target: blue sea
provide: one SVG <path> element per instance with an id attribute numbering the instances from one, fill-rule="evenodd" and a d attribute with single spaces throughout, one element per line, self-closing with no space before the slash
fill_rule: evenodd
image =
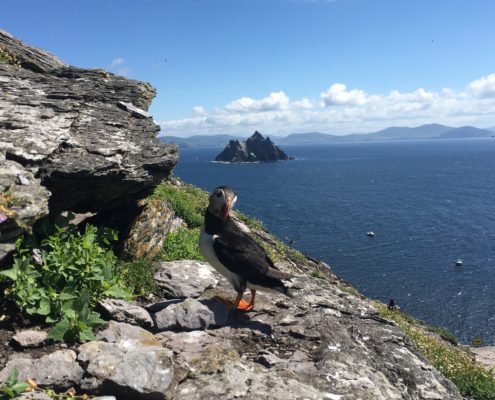
<path id="1" fill-rule="evenodd" d="M 286 146 L 283 150 L 295 157 L 295 161 L 254 164 L 223 164 L 210 162 L 221 149 L 184 149 L 174 173 L 185 181 L 210 191 L 218 185 L 231 185 L 238 194 L 237 208 L 247 214 L 262 220 L 267 228 L 283 240 L 294 240 L 293 247 L 329 264 L 334 272 L 367 296 L 387 303 L 392 297 L 402 310 L 428 323 L 449 329 L 465 344 L 478 337 L 486 344 L 495 344 L 495 139 L 472 139 L 344 143 L 319 146 Z M 456 267 L 455 262 L 460 257 L 464 263 L 463 267 Z M 375 237 L 367 237 L 367 231 L 374 231 Z"/>

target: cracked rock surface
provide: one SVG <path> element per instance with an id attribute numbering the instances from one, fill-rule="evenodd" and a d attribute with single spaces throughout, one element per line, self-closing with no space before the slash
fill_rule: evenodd
<path id="1" fill-rule="evenodd" d="M 0 381 L 7 376 L 12 366 L 17 366 L 24 376 L 36 376 L 39 387 L 53 386 L 63 389 L 73 386 L 93 395 L 112 395 L 119 399 L 278 399 L 282 400 L 317 399 L 365 400 L 380 399 L 419 399 L 458 400 L 462 399 L 455 386 L 424 359 L 410 339 L 394 324 L 381 318 L 371 303 L 366 298 L 343 291 L 333 278 L 318 279 L 303 273 L 295 275 L 290 284 L 295 298 L 288 299 L 281 295 L 259 291 L 254 311 L 233 313 L 230 317 L 228 308 L 212 299 L 219 295 L 228 299 L 235 296 L 228 282 L 207 264 L 184 260 L 188 274 L 196 268 L 198 274 L 215 277 L 214 285 L 203 289 L 199 297 L 167 299 L 145 306 L 157 325 L 143 330 L 136 319 L 133 324 L 111 321 L 106 329 L 98 334 L 98 340 L 83 344 L 73 350 L 56 353 L 65 368 L 54 367 L 53 361 L 45 356 L 36 361 L 27 355 L 12 358 L 0 373 Z M 61 376 L 48 372 L 49 368 L 60 369 Z M 285 270 L 284 263 L 278 267 Z M 176 279 L 185 279 L 177 274 Z"/>
<path id="2" fill-rule="evenodd" d="M 114 75 L 103 70 L 82 69 L 67 65 L 53 55 L 25 44 L 4 31 L 0 29 L 0 45 L 17 58 L 18 64 L 0 63 L 0 176 L 4 174 L 4 169 L 12 169 L 12 161 L 21 172 L 16 173 L 16 179 L 22 184 L 41 185 L 46 193 L 40 193 L 40 210 L 32 215 L 35 219 L 46 213 L 46 204 L 50 192 L 49 205 L 50 213 L 56 215 L 65 209 L 77 212 L 105 212 L 133 202 L 151 190 L 164 178 L 168 176 L 177 162 L 178 151 L 176 146 L 166 144 L 155 138 L 159 129 L 147 111 L 156 91 L 150 84 Z M 2 244 L 0 251 L 11 251 Z M 2 191 L 10 190 L 2 186 Z M 6 242 L 0 237 L 1 244 Z"/>

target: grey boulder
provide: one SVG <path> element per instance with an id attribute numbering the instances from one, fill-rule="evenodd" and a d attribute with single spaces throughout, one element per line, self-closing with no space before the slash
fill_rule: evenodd
<path id="1" fill-rule="evenodd" d="M 112 394 L 119 398 L 125 398 L 159 400 L 163 400 L 172 398 L 177 382 L 172 359 L 169 351 L 159 346 L 135 346 L 123 344 L 94 341 L 81 345 L 78 349 L 78 359 L 85 365 L 86 377 L 81 383 L 82 389 L 104 394 Z"/>
<path id="2" fill-rule="evenodd" d="M 212 271 L 212 268 L 207 264 L 199 261 L 191 260 L 180 260 L 169 262 L 160 262 L 156 265 L 157 271 L 154 276 L 163 293 L 166 298 L 195 298 L 201 296 L 205 290 L 216 285 L 217 281 Z"/>
<path id="3" fill-rule="evenodd" d="M 118 398 L 126 398 L 152 400 L 163 400 L 173 398 L 179 377 L 175 370 L 171 351 L 161 346 L 159 341 L 150 333 L 144 329 L 126 324 L 111 321 L 108 328 L 101 333 L 99 337 L 107 341 L 95 341 L 86 343 L 78 347 L 78 360 L 83 366 L 85 370 L 85 377 L 80 383 L 81 388 L 101 395 L 108 394 L 114 395 Z"/>
<path id="4" fill-rule="evenodd" d="M 161 331 L 166 330 L 172 330 L 187 331 L 207 329 L 214 321 L 214 313 L 206 306 L 197 300 L 193 299 L 187 299 L 179 303 L 173 303 L 166 308 L 156 313 L 154 317 L 157 329 Z"/>
<path id="5" fill-rule="evenodd" d="M 104 299 L 99 302 L 99 306 L 103 309 L 105 314 L 111 319 L 119 322 L 123 322 L 148 328 L 153 326 L 153 321 L 149 313 L 143 308 L 136 305 L 120 299 Z"/>
<path id="6" fill-rule="evenodd" d="M 48 334 L 44 331 L 29 329 L 30 330 L 25 330 L 17 332 L 12 338 L 13 342 L 22 347 L 37 347 L 42 345 L 47 338 Z"/>
<path id="7" fill-rule="evenodd" d="M 14 367 L 19 371 L 18 381 L 24 381 L 31 377 L 41 387 L 45 387 L 52 388 L 56 390 L 65 390 L 78 384 L 83 376 L 84 371 L 76 360 L 76 353 L 71 350 L 60 350 L 51 354 L 43 356 L 38 359 L 34 359 L 22 353 L 19 356 L 8 361 L 4 369 L 0 373 L 0 383 L 5 381 Z"/>

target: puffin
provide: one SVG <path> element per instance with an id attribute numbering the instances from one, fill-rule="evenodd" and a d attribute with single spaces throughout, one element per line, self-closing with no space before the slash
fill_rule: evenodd
<path id="1" fill-rule="evenodd" d="M 267 290 L 281 293 L 289 297 L 293 297 L 282 280 L 289 280 L 292 276 L 277 269 L 267 253 L 251 236 L 240 229 L 230 217 L 230 211 L 237 200 L 237 195 L 233 189 L 227 186 L 219 186 L 211 194 L 209 198 L 209 204 L 205 212 L 204 227 L 200 235 L 199 242 L 200 251 L 208 262 L 231 283 L 237 294 L 234 302 L 217 297 L 216 299 L 233 310 L 251 311 L 254 307 L 256 290 Z M 249 303 L 241 298 L 248 287 L 251 292 L 251 298 Z"/>

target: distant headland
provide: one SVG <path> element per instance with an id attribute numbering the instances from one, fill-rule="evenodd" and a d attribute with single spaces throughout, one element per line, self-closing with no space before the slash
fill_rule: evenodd
<path id="1" fill-rule="evenodd" d="M 214 161 L 221 162 L 266 162 L 293 159 L 271 141 L 269 137 L 265 137 L 256 130 L 254 134 L 245 141 L 235 140 L 231 140 L 221 153 L 217 155 Z"/>
<path id="2" fill-rule="evenodd" d="M 360 134 L 335 135 L 317 132 L 295 133 L 284 136 L 275 137 L 276 144 L 285 146 L 290 145 L 305 145 L 326 144 L 342 142 L 397 140 L 438 139 L 481 138 L 487 138 L 495 136 L 495 127 L 482 129 L 471 126 L 454 127 L 438 124 L 426 124 L 416 127 L 390 127 L 376 132 Z M 220 148 L 224 146 L 227 141 L 234 140 L 242 141 L 246 139 L 237 136 L 229 135 L 193 135 L 185 138 L 173 136 L 161 136 L 160 139 L 167 143 L 177 144 L 182 148 L 198 148 L 215 147 Z"/>

